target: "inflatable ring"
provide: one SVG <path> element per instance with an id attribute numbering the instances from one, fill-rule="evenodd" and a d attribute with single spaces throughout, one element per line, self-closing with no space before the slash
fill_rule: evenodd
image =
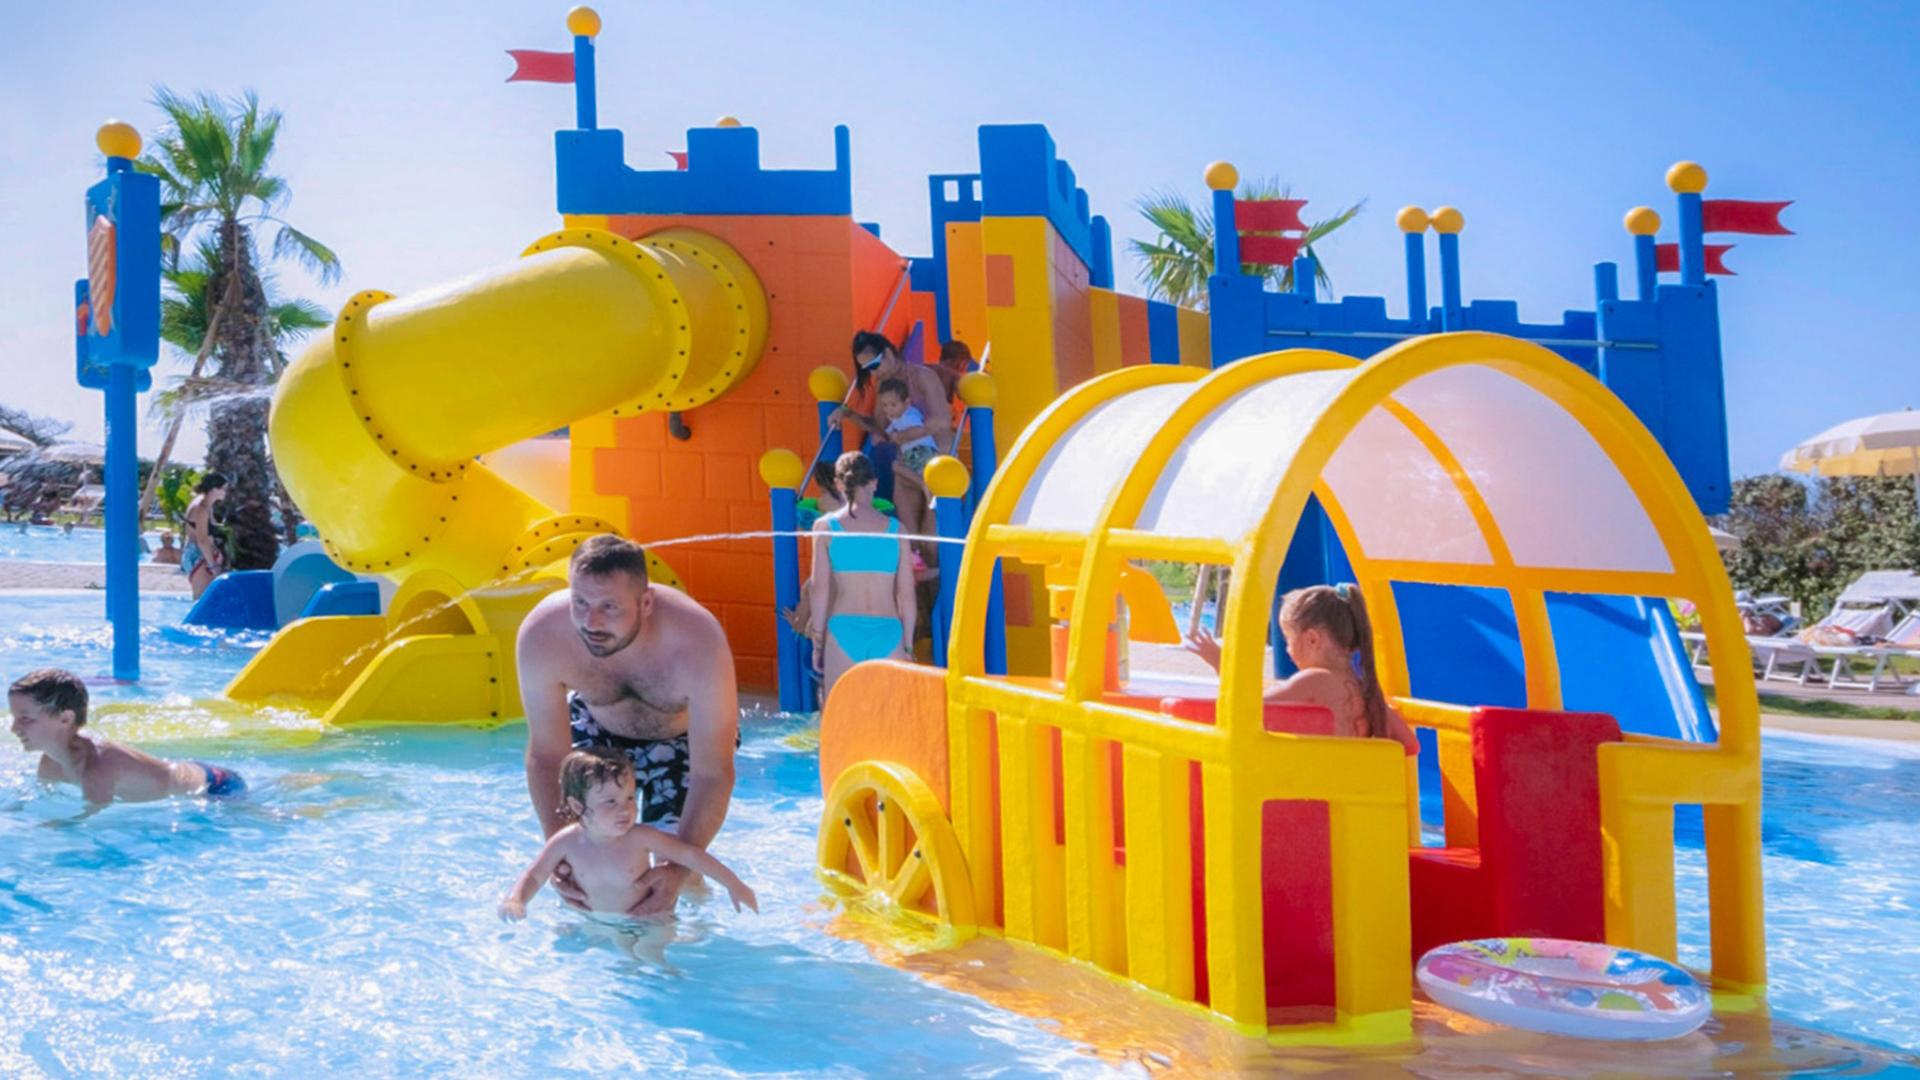
<path id="1" fill-rule="evenodd" d="M 1646 1041 L 1680 1037 L 1699 1028 L 1711 1013 L 1711 997 L 1698 981 L 1680 967 L 1651 955 L 1609 945 L 1545 938 L 1499 938 L 1460 942 L 1435 948 L 1419 959 L 1416 975 L 1423 990 L 1437 1003 L 1478 1018 L 1526 1030 L 1585 1038 Z"/>

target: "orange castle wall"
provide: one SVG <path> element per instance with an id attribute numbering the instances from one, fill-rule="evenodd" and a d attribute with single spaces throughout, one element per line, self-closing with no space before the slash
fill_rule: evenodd
<path id="1" fill-rule="evenodd" d="M 589 455 L 594 491 L 625 503 L 625 533 L 644 544 L 692 536 L 770 530 L 769 494 L 757 474 L 757 460 L 766 449 L 783 446 L 807 459 L 818 446 L 817 410 L 805 383 L 810 370 L 825 363 L 847 367 L 850 336 L 876 319 L 901 273 L 900 257 L 848 218 L 797 216 L 734 217 L 615 215 L 606 227 L 633 239 L 673 226 L 697 229 L 724 239 L 752 266 L 768 296 L 768 345 L 753 373 L 719 400 L 682 414 L 692 436 L 684 441 L 671 438 L 664 413 L 614 419 L 608 444 L 575 448 Z M 659 548 L 659 556 L 679 574 L 691 594 L 717 616 L 726 630 L 742 687 L 765 690 L 777 686 L 773 571 L 768 539 L 708 542 Z M 912 308 L 904 291 L 887 328 L 896 339 L 905 329 Z"/>

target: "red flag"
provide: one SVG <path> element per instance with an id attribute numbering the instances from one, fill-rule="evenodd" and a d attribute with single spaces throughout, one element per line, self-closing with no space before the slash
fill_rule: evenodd
<path id="1" fill-rule="evenodd" d="M 1737 273 L 1727 268 L 1723 261 L 1724 254 L 1733 248 L 1733 244 L 1705 244 L 1704 248 L 1706 273 L 1711 274 L 1737 277 Z M 1656 267 L 1659 272 L 1678 272 L 1680 268 L 1679 248 L 1675 242 L 1656 245 Z"/>
<path id="2" fill-rule="evenodd" d="M 528 81 L 552 83 L 573 83 L 575 79 L 574 58 L 572 52 L 551 52 L 535 50 L 507 50 L 516 63 L 516 68 L 506 81 Z"/>
<path id="3" fill-rule="evenodd" d="M 1726 199 L 1703 200 L 1703 232 L 1736 233 L 1762 235 L 1793 235 L 1792 230 L 1787 229 L 1777 217 L 1792 201 L 1769 202 Z"/>
<path id="4" fill-rule="evenodd" d="M 676 169 L 682 171 L 686 170 L 688 166 L 688 154 L 684 151 L 667 151 L 668 156 L 674 161 Z"/>
<path id="5" fill-rule="evenodd" d="M 1300 219 L 1299 211 L 1308 201 L 1303 199 L 1272 199 L 1274 200 L 1235 201 L 1235 224 L 1241 232 L 1280 232 L 1293 230 L 1304 231 L 1309 227 Z"/>
<path id="6" fill-rule="evenodd" d="M 1290 265 L 1305 243 L 1305 237 L 1262 236 L 1257 235 L 1240 237 L 1240 256 L 1243 263 L 1286 266 Z"/>

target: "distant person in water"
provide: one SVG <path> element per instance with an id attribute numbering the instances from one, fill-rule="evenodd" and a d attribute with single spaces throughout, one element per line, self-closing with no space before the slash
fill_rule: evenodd
<path id="1" fill-rule="evenodd" d="M 758 909 L 756 895 L 733 871 L 703 849 L 656 828 L 638 823 L 639 810 L 633 764 L 625 754 L 598 747 L 573 751 L 563 760 L 558 783 L 563 800 L 557 813 L 571 822 L 555 832 L 498 906 L 500 917 L 514 922 L 525 917 L 527 904 L 564 861 L 569 867 L 590 911 L 625 915 L 642 899 L 644 874 L 656 865 L 673 864 L 702 874 L 724 885 L 736 908 Z"/>
<path id="2" fill-rule="evenodd" d="M 184 516 L 185 545 L 180 562 L 182 572 L 187 576 L 193 598 L 198 599 L 224 568 L 225 557 L 214 535 L 214 510 L 226 494 L 228 482 L 224 475 L 216 471 L 203 474 L 195 488 L 196 494 Z"/>
<path id="3" fill-rule="evenodd" d="M 150 560 L 154 564 L 181 565 L 183 557 L 183 551 L 175 542 L 175 534 L 170 531 L 162 531 L 160 538 L 160 547 L 152 553 Z"/>
<path id="4" fill-rule="evenodd" d="M 115 801 L 149 801 L 174 796 L 234 797 L 243 793 L 247 786 L 238 774 L 226 768 L 200 762 L 178 762 L 159 759 L 134 748 L 82 733 L 88 717 L 89 695 L 81 679 L 66 670 L 42 668 L 12 682 L 8 694 L 12 731 L 27 751 L 41 753 L 37 776 L 42 782 L 75 784 L 90 805 L 99 806 Z"/>
<path id="5" fill-rule="evenodd" d="M 520 689 L 528 724 L 527 787 L 544 834 L 551 838 L 563 828 L 561 763 L 573 749 L 599 747 L 627 755 L 636 773 L 641 821 L 671 831 L 684 842 L 702 850 L 718 832 L 728 813 L 734 781 L 740 707 L 731 650 L 718 619 L 684 593 L 649 580 L 646 555 L 641 546 L 610 533 L 583 542 L 570 559 L 570 587 L 544 598 L 521 625 L 516 646 Z M 636 899 L 627 913 L 640 917 L 668 912 L 692 872 L 682 865 L 646 868 L 636 879 Z M 555 891 L 579 907 L 588 902 L 564 856 L 554 874 Z"/>

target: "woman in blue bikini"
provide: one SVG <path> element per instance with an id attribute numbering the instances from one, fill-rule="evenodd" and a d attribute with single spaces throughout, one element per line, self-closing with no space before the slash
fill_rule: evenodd
<path id="1" fill-rule="evenodd" d="M 835 479 L 847 505 L 820 518 L 814 525 L 809 634 L 814 643 L 814 665 L 823 675 L 822 700 L 845 670 L 864 660 L 910 657 L 917 610 L 912 562 L 897 521 L 875 510 L 872 502 L 878 482 L 871 462 L 861 452 L 844 454 L 835 462 Z"/>

